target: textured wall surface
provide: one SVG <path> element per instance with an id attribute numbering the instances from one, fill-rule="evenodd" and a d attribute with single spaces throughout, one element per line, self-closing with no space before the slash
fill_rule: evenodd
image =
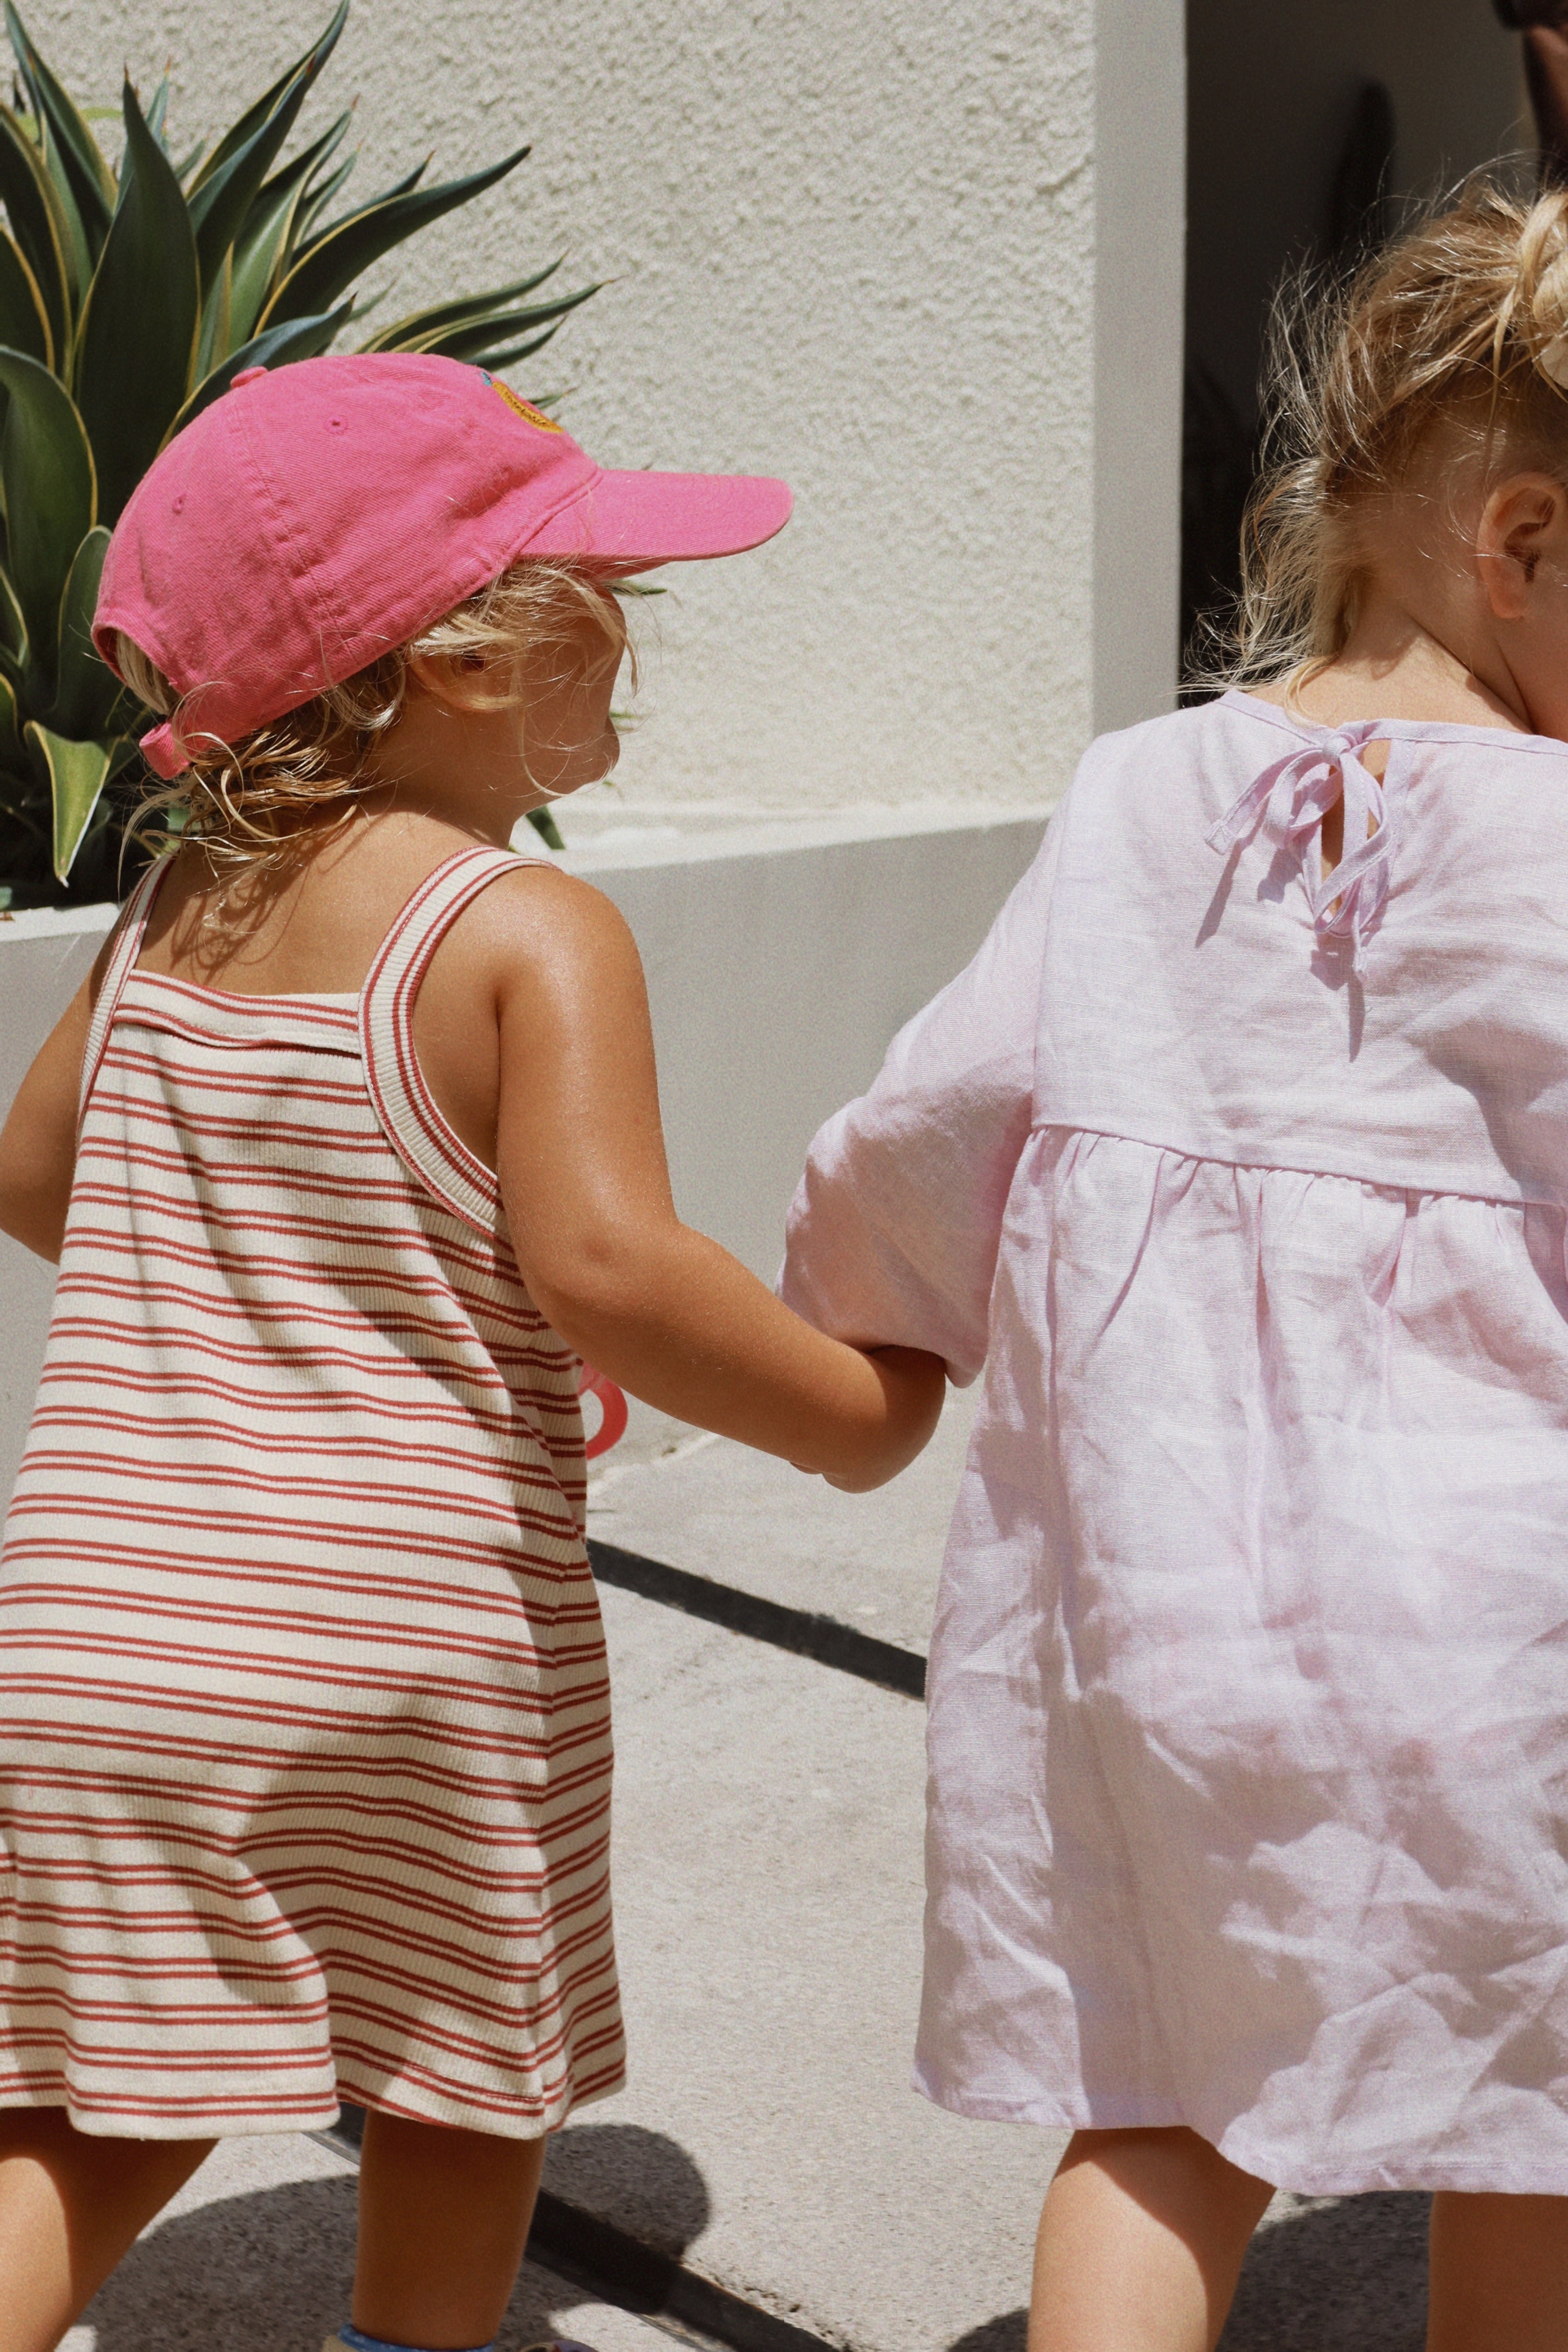
<path id="1" fill-rule="evenodd" d="M 466 169 L 531 137 L 533 157 L 479 205 L 437 226 L 387 269 L 397 310 L 566 250 L 568 276 L 613 280 L 516 379 L 523 390 L 571 389 L 564 419 L 605 463 L 777 472 L 796 488 L 797 516 L 778 543 L 759 554 L 685 572 L 654 612 L 647 727 L 626 746 L 621 778 L 638 796 L 719 798 L 776 807 L 862 800 L 1037 801 L 1054 796 L 1089 730 L 1092 446 L 1094 35 L 1086 0 L 360 0 L 301 131 L 356 96 L 362 194 L 434 150 L 436 175 Z M 222 127 L 321 26 L 328 0 L 32 0 L 31 28 L 79 97 L 114 99 L 122 59 L 145 92 L 172 58 L 175 139 Z M 1145 0 L 1109 10 L 1136 28 Z"/>

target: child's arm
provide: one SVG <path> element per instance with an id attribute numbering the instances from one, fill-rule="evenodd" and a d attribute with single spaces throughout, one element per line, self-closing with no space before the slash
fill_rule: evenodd
<path id="1" fill-rule="evenodd" d="M 0 1134 L 0 1229 L 44 1258 L 58 1262 L 75 1165 L 79 1091 L 101 956 L 92 973 L 79 990 L 26 1073 Z"/>
<path id="2" fill-rule="evenodd" d="M 812 1330 L 721 1246 L 680 1223 L 673 1207 L 659 1117 L 652 1038 L 640 961 L 627 928 L 610 902 L 586 886 L 545 869 L 511 889 L 511 943 L 500 992 L 501 1064 L 498 1163 L 510 1235 L 523 1277 L 541 1310 L 565 1340 L 622 1387 L 663 1411 L 826 1474 L 844 1486 L 868 1488 L 896 1475 L 926 1444 L 941 1410 L 943 1367 L 931 1356 L 895 1347 L 867 1355 Z"/>
<path id="3" fill-rule="evenodd" d="M 1032 867 L 1016 887 L 973 962 L 898 1034 L 869 1092 L 829 1120 L 815 1139 L 791 1213 L 781 1296 L 819 1328 L 858 1344 L 899 1343 L 938 1354 L 957 1383 L 973 1380 L 985 1358 L 992 1292 L 1008 1197 L 1034 1118 L 1037 1040 L 1048 910 L 1067 820 L 1064 803 Z"/>

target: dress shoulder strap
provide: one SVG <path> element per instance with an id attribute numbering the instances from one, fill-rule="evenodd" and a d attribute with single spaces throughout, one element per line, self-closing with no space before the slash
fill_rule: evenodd
<path id="1" fill-rule="evenodd" d="M 154 900 L 170 867 L 171 856 L 163 856 L 150 867 L 122 908 L 112 934 L 110 958 L 97 998 L 84 1053 L 79 1097 L 78 1121 L 79 1130 L 103 1057 L 115 1014 L 127 981 L 140 954 L 146 924 Z"/>
<path id="2" fill-rule="evenodd" d="M 359 1004 L 360 1038 L 366 1082 L 374 1108 L 388 1140 L 410 1173 L 441 1203 L 467 1223 L 491 1235 L 504 1221 L 498 1179 L 455 1134 L 431 1097 L 413 1048 L 413 1016 L 418 987 L 439 944 L 457 918 L 490 883 L 525 865 L 550 863 L 506 850 L 478 848 L 458 853 L 436 868 L 415 892 L 387 933 L 366 980 Z"/>

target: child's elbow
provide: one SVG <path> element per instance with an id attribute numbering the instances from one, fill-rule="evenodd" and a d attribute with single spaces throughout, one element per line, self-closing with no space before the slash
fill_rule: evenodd
<path id="1" fill-rule="evenodd" d="M 65 1221 L 65 1203 L 7 1170 L 0 1160 L 0 1231 L 46 1260 L 58 1264 L 63 1243 Z"/>
<path id="2" fill-rule="evenodd" d="M 581 1353 L 589 1354 L 599 1335 L 637 1322 L 647 1311 L 649 1285 L 647 1252 L 614 1227 L 575 1234 L 567 1244 L 559 1238 L 528 1252 L 519 1267 L 533 1302 L 553 1329 Z"/>

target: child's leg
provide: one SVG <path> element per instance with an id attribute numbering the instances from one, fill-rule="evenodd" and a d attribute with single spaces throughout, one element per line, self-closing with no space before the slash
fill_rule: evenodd
<path id="1" fill-rule="evenodd" d="M 0 2110 L 0 2352 L 50 2352 L 146 2225 L 198 2167 L 215 2144 L 209 2140 L 147 2141 L 91 2137 L 76 2132 L 61 2108 Z"/>
<path id="2" fill-rule="evenodd" d="M 359 2246 L 353 2314 L 354 2326 L 367 2335 L 437 2352 L 462 2352 L 490 2342 L 501 2321 L 520 2267 L 543 2162 L 545 2143 L 421 2124 L 374 2112 L 367 2114 L 361 2161 Z"/>
<path id="3" fill-rule="evenodd" d="M 1438 2193 L 1434 2197 L 1431 2218 L 1428 2352 L 1568 2352 L 1568 2196 Z"/>
<path id="4" fill-rule="evenodd" d="M 1246 2247 L 1272 2194 L 1268 2186 L 1229 2163 L 1209 2144 L 1186 2128 L 1084 2131 L 1074 2135 L 1047 2196 L 1037 2240 L 1027 2352 L 1212 2352 L 1227 2315 Z"/>

